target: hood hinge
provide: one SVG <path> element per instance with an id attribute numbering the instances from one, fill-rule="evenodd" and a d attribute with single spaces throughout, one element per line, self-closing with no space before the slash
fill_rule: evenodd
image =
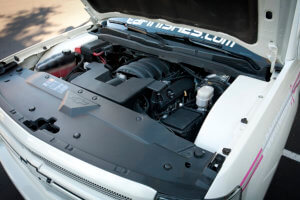
<path id="1" fill-rule="evenodd" d="M 277 58 L 278 53 L 278 49 L 275 43 L 271 41 L 270 41 L 268 45 L 269 51 L 268 56 L 267 54 L 269 61 L 270 59 L 271 65 L 270 72 L 273 73 L 275 69 L 275 65 Z"/>

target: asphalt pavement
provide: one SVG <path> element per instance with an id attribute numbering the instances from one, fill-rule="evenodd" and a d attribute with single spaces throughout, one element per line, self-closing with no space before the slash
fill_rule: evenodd
<path id="1" fill-rule="evenodd" d="M 58 0 L 45 1 L 35 0 L 24 0 L 20 1 L 16 0 L 0 0 L 0 59 L 34 44 L 47 39 L 65 31 L 79 26 L 87 22 L 89 17 L 85 12 L 81 3 L 79 0 L 66 0 L 62 1 Z M 269 200 L 278 199 L 300 199 L 300 193 L 299 189 L 300 183 L 300 163 L 286 156 L 282 156 L 278 167 L 274 177 L 266 195 L 265 199 Z M 2 167 L 0 162 L 0 199 L 23 199 L 9 179 Z M 290 152 L 300 155 L 300 110 L 299 108 L 294 122 L 293 127 L 288 139 L 285 149 Z"/>
<path id="2" fill-rule="evenodd" d="M 284 200 L 289 199 L 293 200 L 300 199 L 300 162 L 293 159 L 292 160 L 293 156 L 288 155 L 286 156 L 282 156 L 279 164 L 267 193 L 265 197 L 266 200 L 280 199 Z M 295 154 L 300 155 L 300 144 L 299 146 L 300 138 L 300 106 L 298 106 L 298 110 L 289 136 L 284 150 L 290 152 Z"/>

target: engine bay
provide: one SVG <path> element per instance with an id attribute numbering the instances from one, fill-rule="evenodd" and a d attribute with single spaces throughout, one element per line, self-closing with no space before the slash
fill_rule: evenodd
<path id="1" fill-rule="evenodd" d="M 193 66 L 179 63 L 172 63 L 161 59 L 154 55 L 152 55 L 114 44 L 99 39 L 78 47 L 73 51 L 67 50 L 52 56 L 36 65 L 34 71 L 47 72 L 55 76 L 126 107 L 143 115 L 147 115 L 164 126 L 176 135 L 192 142 L 194 141 L 206 116 L 213 105 L 234 79 L 227 75 L 210 72 Z"/>
<path id="2" fill-rule="evenodd" d="M 6 116 L 20 131 L 12 134 L 22 133 L 23 139 L 33 138 L 43 141 L 32 153 L 39 156 L 39 150 L 43 153 L 43 147 L 53 147 L 80 160 L 107 172 L 149 187 L 156 192 L 155 199 L 184 199 L 188 200 L 203 199 L 212 185 L 225 162 L 232 149 L 231 143 L 236 142 L 236 132 L 232 131 L 236 124 L 244 127 L 248 122 L 247 113 L 252 104 L 247 101 L 256 102 L 258 91 L 264 87 L 264 81 L 270 81 L 273 70 L 281 71 L 281 64 L 261 56 L 238 44 L 239 41 L 221 34 L 215 35 L 192 29 L 187 26 L 167 25 L 164 21 L 126 18 L 104 19 L 68 32 L 19 52 L 0 62 L 0 106 Z M 64 170 L 55 159 L 47 160 L 41 157 L 46 167 Z M 246 106 L 235 107 L 241 102 L 247 102 Z M 27 141 L 25 148 L 30 149 L 31 141 Z M 27 163 L 26 155 L 20 159 Z M 50 177 L 46 183 L 52 183 Z M 62 163 L 69 162 L 66 158 Z M 101 189 L 108 191 L 100 185 Z"/>
<path id="3" fill-rule="evenodd" d="M 177 41 L 165 38 L 162 43 L 160 39 L 139 32 L 110 29 L 97 27 L 83 36 L 71 38 L 41 53 L 36 59 L 35 55 L 20 63 L 13 62 L 5 64 L 0 72 L 0 106 L 21 126 L 34 136 L 64 152 L 107 171 L 154 188 L 161 195 L 191 199 L 203 198 L 225 161 L 225 156 L 202 146 L 197 146 L 198 137 L 207 117 L 218 100 L 240 74 L 264 80 L 266 68 L 259 68 L 242 58 L 188 43 L 181 39 Z M 11 92 L 18 88 L 20 92 Z"/>

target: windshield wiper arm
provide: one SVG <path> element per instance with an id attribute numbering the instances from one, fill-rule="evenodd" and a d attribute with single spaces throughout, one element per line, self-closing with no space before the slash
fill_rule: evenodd
<path id="1" fill-rule="evenodd" d="M 173 35 L 162 33 L 151 33 L 149 32 L 145 29 L 138 26 L 137 26 L 120 21 L 109 19 L 109 23 L 118 24 L 123 26 L 127 28 L 127 30 L 129 30 L 143 34 L 153 38 L 160 41 L 162 43 L 160 44 L 166 45 L 166 42 L 163 36 L 167 36 L 173 38 L 181 39 L 185 42 L 199 46 L 209 49 L 221 52 L 226 54 L 233 55 L 233 54 L 227 51 L 222 49 L 220 45 L 217 46 L 216 44 L 206 44 L 206 42 L 204 42 L 196 41 L 189 37 Z"/>
<path id="2" fill-rule="evenodd" d="M 159 35 L 163 37 L 170 37 L 171 40 L 173 38 L 181 40 L 187 44 L 191 44 L 194 45 L 211 50 L 218 52 L 220 52 L 229 56 L 244 60 L 245 61 L 249 63 L 254 69 L 259 69 L 257 66 L 257 65 L 251 58 L 235 53 L 228 51 L 222 48 L 222 45 L 218 44 L 211 43 L 206 41 L 197 41 L 191 38 L 186 36 L 172 35 L 167 34 L 163 33 L 156 33 Z"/>
<path id="3" fill-rule="evenodd" d="M 224 53 L 230 55 L 235 55 L 230 52 L 226 50 L 222 49 L 222 45 L 208 42 L 204 41 L 197 41 L 187 36 L 172 35 L 170 34 L 162 33 L 158 33 L 156 34 L 162 37 L 170 37 L 171 40 L 173 38 L 181 40 L 184 42 L 198 46 L 208 49 Z"/>
<path id="4" fill-rule="evenodd" d="M 108 20 L 109 22 L 110 23 L 122 25 L 128 29 L 126 30 L 128 30 L 140 33 L 146 35 L 159 41 L 161 46 L 165 46 L 167 44 L 164 38 L 155 33 L 151 33 L 149 32 L 145 29 L 138 26 L 137 26 L 130 24 L 129 24 L 125 22 L 114 20 Z"/>

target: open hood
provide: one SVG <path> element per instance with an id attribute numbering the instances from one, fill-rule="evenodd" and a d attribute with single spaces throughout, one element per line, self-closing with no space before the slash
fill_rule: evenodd
<path id="1" fill-rule="evenodd" d="M 268 59 L 273 63 L 277 62 L 284 63 L 285 56 L 296 4 L 296 0 L 287 1 L 283 0 L 253 0 L 241 1 L 237 0 L 223 1 L 214 0 L 208 1 L 203 1 L 189 0 L 183 1 L 175 0 L 154 0 L 150 1 L 144 0 L 132 0 L 128 1 L 110 0 L 82 0 L 94 22 L 98 22 L 111 17 L 132 17 L 155 21 L 159 21 L 165 24 L 176 25 L 181 27 L 190 28 L 212 34 L 235 42 L 259 55 Z"/>
<path id="2" fill-rule="evenodd" d="M 214 0 L 210 1 L 201 1 L 191 0 L 185 1 L 163 0 L 154 0 L 150 1 L 144 0 L 137 0 L 127 1 L 111 0 L 107 1 L 101 0 L 87 0 L 93 8 L 100 13 L 104 13 L 116 11 L 127 14 L 140 16 L 155 19 L 164 19 L 174 23 L 183 24 L 204 28 L 215 31 L 227 33 L 253 45 L 257 40 L 258 22 L 257 5 L 257 1 L 249 0 L 247 2 L 236 0 L 232 5 L 227 2 L 229 1 L 218 1 Z"/>

